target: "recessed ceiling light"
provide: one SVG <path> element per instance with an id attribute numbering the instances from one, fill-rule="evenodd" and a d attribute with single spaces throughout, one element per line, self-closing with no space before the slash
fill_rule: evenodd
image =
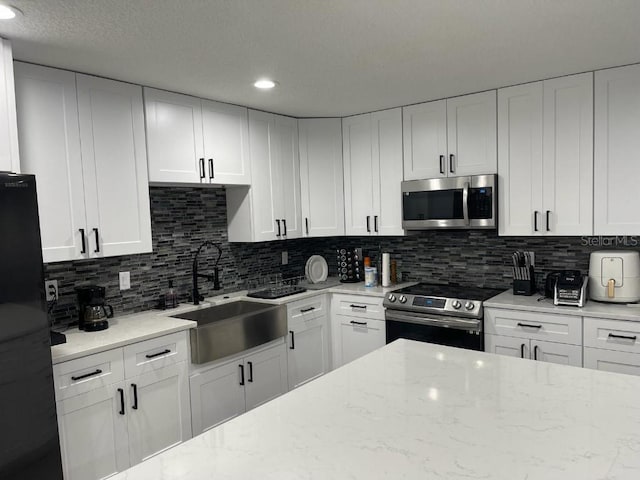
<path id="1" fill-rule="evenodd" d="M 260 79 L 260 80 L 255 81 L 254 86 L 259 89 L 265 89 L 265 90 L 274 88 L 277 84 L 278 83 L 274 81 L 269 79 Z"/>
<path id="2" fill-rule="evenodd" d="M 17 15 L 22 13 L 20 10 L 15 7 L 8 5 L 0 4 L 0 20 L 6 20 L 15 18 Z"/>

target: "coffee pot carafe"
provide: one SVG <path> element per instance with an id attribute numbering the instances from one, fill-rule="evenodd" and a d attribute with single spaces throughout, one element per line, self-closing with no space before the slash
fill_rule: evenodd
<path id="1" fill-rule="evenodd" d="M 109 325 L 107 319 L 112 318 L 114 314 L 112 306 L 105 303 L 105 288 L 100 286 L 85 286 L 76 288 L 78 297 L 79 311 L 79 329 L 87 331 L 97 331 L 107 329 Z"/>

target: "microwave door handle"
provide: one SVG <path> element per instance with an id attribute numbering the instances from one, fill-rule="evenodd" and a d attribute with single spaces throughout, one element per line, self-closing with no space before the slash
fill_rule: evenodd
<path id="1" fill-rule="evenodd" d="M 469 189 L 470 185 L 469 182 L 465 182 L 463 190 L 463 215 L 466 225 L 470 225 L 469 211 L 468 206 Z"/>

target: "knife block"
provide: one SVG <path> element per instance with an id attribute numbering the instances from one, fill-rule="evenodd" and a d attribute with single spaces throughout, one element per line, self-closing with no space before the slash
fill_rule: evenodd
<path id="1" fill-rule="evenodd" d="M 533 267 L 529 267 L 529 279 L 513 279 L 513 295 L 521 295 L 530 296 L 535 294 L 537 290 L 535 280 L 535 272 Z"/>

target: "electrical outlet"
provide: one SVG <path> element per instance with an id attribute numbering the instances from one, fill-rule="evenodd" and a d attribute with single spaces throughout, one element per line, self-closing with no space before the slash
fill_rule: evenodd
<path id="1" fill-rule="evenodd" d="M 130 272 L 126 271 L 128 272 L 119 272 L 119 282 L 120 290 L 127 290 L 131 288 L 130 277 Z"/>
<path id="2" fill-rule="evenodd" d="M 58 299 L 58 284 L 57 280 L 46 280 L 45 283 L 46 300 L 49 301 L 54 301 Z"/>
<path id="3" fill-rule="evenodd" d="M 535 266 L 535 253 L 531 251 L 528 252 L 530 257 L 531 266 Z"/>
<path id="4" fill-rule="evenodd" d="M 283 251 L 282 254 L 282 265 L 288 265 L 288 253 L 287 251 Z"/>

